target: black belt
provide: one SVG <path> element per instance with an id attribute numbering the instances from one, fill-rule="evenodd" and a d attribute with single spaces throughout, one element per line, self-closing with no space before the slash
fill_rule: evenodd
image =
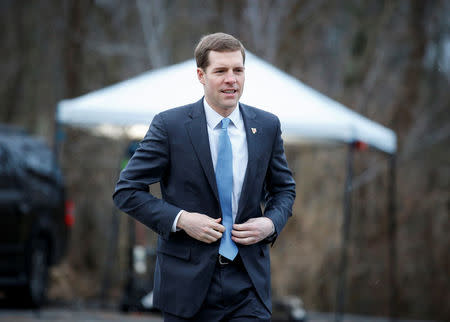
<path id="1" fill-rule="evenodd" d="M 225 266 L 231 264 L 241 264 L 242 262 L 240 257 L 239 254 L 236 256 L 234 260 L 231 260 L 225 257 L 220 254 L 218 256 L 218 264 L 221 266 Z"/>

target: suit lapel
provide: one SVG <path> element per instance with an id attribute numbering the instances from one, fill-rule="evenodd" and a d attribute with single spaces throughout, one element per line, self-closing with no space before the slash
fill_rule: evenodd
<path id="1" fill-rule="evenodd" d="M 242 215 L 242 213 L 245 204 L 250 193 L 255 193 L 252 190 L 252 183 L 254 179 L 256 169 L 255 169 L 258 153 L 258 143 L 261 136 L 261 128 L 260 124 L 255 117 L 255 113 L 240 103 L 240 108 L 241 114 L 243 118 L 246 135 L 248 154 L 248 161 L 243 184 L 241 192 L 240 199 L 238 203 L 238 211 L 236 217 L 236 222 L 240 224 L 239 220 Z"/>
<path id="2" fill-rule="evenodd" d="M 190 113 L 191 119 L 186 122 L 186 128 L 197 156 L 201 164 L 211 188 L 212 189 L 217 200 L 219 200 L 217 187 L 211 154 L 205 114 L 204 115 L 203 98 L 194 104 Z"/>

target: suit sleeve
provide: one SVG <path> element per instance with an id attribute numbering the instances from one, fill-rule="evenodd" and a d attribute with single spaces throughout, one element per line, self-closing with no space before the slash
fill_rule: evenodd
<path id="1" fill-rule="evenodd" d="M 153 230 L 164 238 L 168 239 L 174 220 L 181 209 L 158 198 L 149 193 L 149 185 L 159 182 L 163 179 L 165 174 L 168 170 L 170 159 L 170 152 L 167 132 L 162 117 L 158 114 L 154 118 L 145 137 L 124 170 L 121 173 L 114 192 L 113 197 L 114 202 L 117 207 L 134 218 Z"/>
<path id="2" fill-rule="evenodd" d="M 277 128 L 268 169 L 265 180 L 265 210 L 264 215 L 273 221 L 275 228 L 275 233 L 268 241 L 273 243 L 285 225 L 288 219 L 292 214 L 292 209 L 295 197 L 295 183 L 291 172 L 288 167 L 284 151 L 279 120 L 277 118 Z"/>

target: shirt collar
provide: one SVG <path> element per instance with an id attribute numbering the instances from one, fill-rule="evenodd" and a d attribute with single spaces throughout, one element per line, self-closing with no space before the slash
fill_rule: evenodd
<path id="1" fill-rule="evenodd" d="M 220 122 L 221 122 L 224 117 L 222 116 L 213 109 L 207 102 L 205 98 L 204 97 L 203 101 L 206 119 L 208 125 L 211 129 L 215 129 Z M 233 125 L 240 130 L 243 128 L 243 120 L 239 109 L 238 105 L 228 117 Z"/>

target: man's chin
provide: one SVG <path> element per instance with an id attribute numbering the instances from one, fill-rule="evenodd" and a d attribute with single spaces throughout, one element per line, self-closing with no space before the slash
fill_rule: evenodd
<path id="1" fill-rule="evenodd" d="M 216 101 L 216 104 L 210 104 L 211 107 L 215 110 L 220 113 L 219 111 L 222 111 L 231 113 L 234 108 L 238 105 L 238 101 L 234 100 L 229 100 L 225 101 Z"/>
<path id="2" fill-rule="evenodd" d="M 231 111 L 237 106 L 235 105 L 225 105 L 227 106 L 222 106 L 221 110 L 222 109 L 224 111 L 230 112 Z"/>
<path id="3" fill-rule="evenodd" d="M 221 107 L 226 110 L 235 108 L 237 106 L 238 102 L 237 100 L 233 100 L 232 102 L 231 100 L 229 101 L 223 102 L 223 104 L 221 104 Z"/>

